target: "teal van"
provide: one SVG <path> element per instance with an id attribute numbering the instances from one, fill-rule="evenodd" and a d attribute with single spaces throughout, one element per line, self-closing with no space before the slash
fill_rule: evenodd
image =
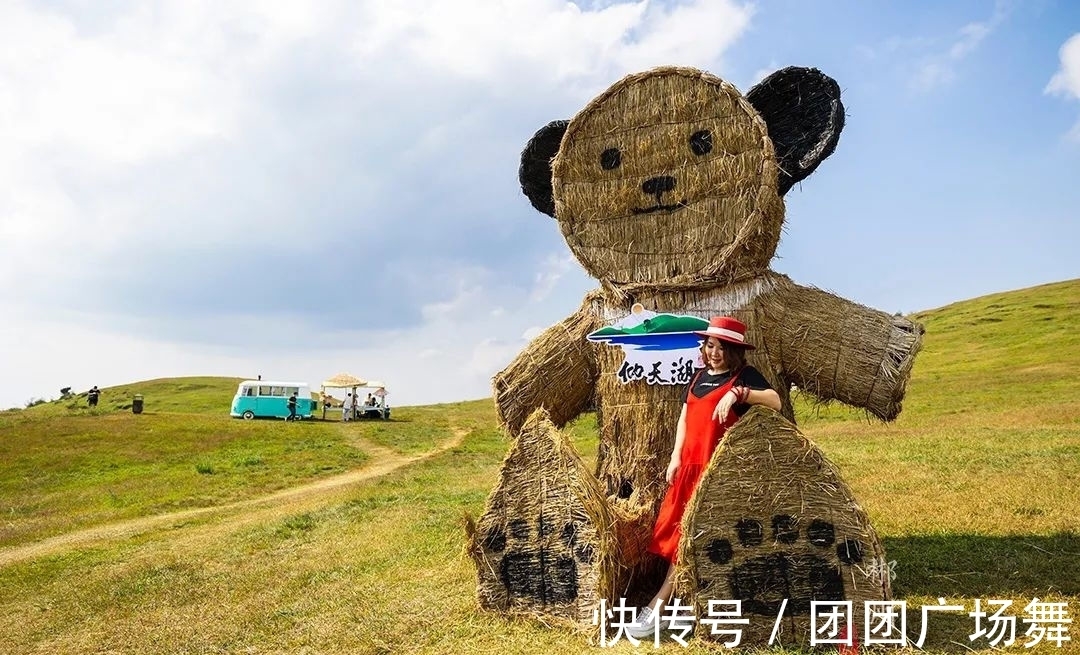
<path id="1" fill-rule="evenodd" d="M 247 380 L 240 383 L 232 403 L 231 416 L 248 420 L 261 417 L 288 418 L 289 414 L 287 400 L 294 392 L 297 396 L 297 404 L 296 413 L 298 418 L 311 419 L 314 403 L 307 383 L 256 380 Z"/>

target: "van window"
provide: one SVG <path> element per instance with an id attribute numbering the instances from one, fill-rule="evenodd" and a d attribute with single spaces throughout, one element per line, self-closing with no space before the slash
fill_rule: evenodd
<path id="1" fill-rule="evenodd" d="M 256 388 L 250 386 L 248 387 L 244 387 L 242 391 L 242 396 L 252 397 L 256 395 Z"/>
<path id="2" fill-rule="evenodd" d="M 290 395 L 295 394 L 299 395 L 299 388 L 297 387 L 287 387 L 286 390 L 286 395 Z"/>
<path id="3" fill-rule="evenodd" d="M 285 396 L 285 387 L 277 386 L 273 386 L 271 389 L 271 396 Z"/>
<path id="4" fill-rule="evenodd" d="M 260 386 L 258 394 L 260 396 L 268 396 L 272 395 L 270 386 Z"/>

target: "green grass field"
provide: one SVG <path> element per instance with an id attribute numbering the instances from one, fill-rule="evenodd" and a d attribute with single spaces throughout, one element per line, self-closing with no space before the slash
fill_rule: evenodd
<path id="1" fill-rule="evenodd" d="M 105 391 L 98 411 L 85 410 L 82 398 L 0 414 L 0 653 L 529 653 L 600 652 L 595 635 L 526 619 L 509 619 L 477 610 L 474 571 L 464 552 L 463 517 L 480 514 L 509 443 L 498 431 L 491 400 L 396 409 L 393 422 L 243 422 L 226 417 L 235 379 L 163 379 Z M 836 463 L 871 518 L 895 567 L 894 594 L 914 607 L 944 599 L 973 609 L 974 599 L 1012 599 L 1015 615 L 1032 599 L 1068 602 L 1070 618 L 1080 618 L 1080 308 L 1080 280 L 979 298 L 917 315 L 928 331 L 899 420 L 886 426 L 842 407 L 799 402 L 799 426 Z M 973 621 L 965 616 L 934 616 L 929 642 L 930 652 L 979 651 L 986 643 L 967 640 Z M 586 462 L 596 458 L 596 418 L 588 414 L 567 428 Z M 1074 625 L 1067 646 L 1023 649 L 1025 625 L 1018 624 L 1018 642 L 1005 652 L 1080 652 L 1080 626 Z M 147 411 L 138 417 L 123 407 L 133 393 L 144 393 Z M 660 652 L 714 652 L 693 642 L 688 649 L 669 643 Z M 654 649 L 620 644 L 616 653 Z"/>

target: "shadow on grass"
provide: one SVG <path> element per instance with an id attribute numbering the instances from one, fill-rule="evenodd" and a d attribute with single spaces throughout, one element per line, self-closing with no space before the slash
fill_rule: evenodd
<path id="1" fill-rule="evenodd" d="M 1032 617 L 1025 608 L 1030 601 L 1068 603 L 1064 615 L 1076 622 L 1076 597 L 1080 595 L 1080 535 L 1067 532 L 1048 535 L 985 536 L 962 534 L 924 535 L 883 539 L 887 560 L 896 562 L 892 587 L 894 601 L 906 601 L 906 635 L 911 642 L 919 641 L 923 628 L 923 607 L 935 607 L 944 596 L 946 605 L 941 611 L 927 611 L 925 640 L 920 647 L 931 653 L 967 653 L 991 648 L 990 640 L 1008 652 L 1032 652 L 1024 648 L 1041 636 L 1040 652 L 1060 652 L 1060 645 L 1046 638 L 1046 631 L 1054 624 L 1047 622 L 1034 625 L 1024 620 Z M 996 622 L 989 618 L 999 607 L 990 600 L 1013 601 L 1002 613 L 1003 622 Z M 978 622 L 969 614 L 975 611 L 975 599 L 980 599 L 983 615 Z M 1071 637 L 1070 645 L 1076 641 L 1075 630 L 1067 624 L 1064 635 Z M 864 624 L 855 625 L 860 641 L 864 639 Z M 1004 646 L 1010 635 L 1008 619 L 1012 616 L 1012 644 Z M 962 605 L 962 611 L 948 608 Z"/>
<path id="2" fill-rule="evenodd" d="M 974 640 L 969 637 L 976 632 L 975 619 L 968 614 L 975 610 L 975 599 L 981 599 L 981 610 L 990 616 L 997 608 L 989 600 L 1013 600 L 1012 604 L 1003 611 L 1003 616 L 1014 616 L 1014 643 L 1007 648 L 1022 650 L 1033 638 L 1028 631 L 1032 626 L 1023 620 L 1030 617 L 1024 607 L 1036 598 L 1041 602 L 1070 602 L 1066 614 L 1075 621 L 1075 597 L 1080 595 L 1080 534 L 1065 532 L 1051 535 L 986 536 L 961 534 L 924 535 L 883 539 L 888 561 L 895 561 L 895 577 L 892 586 L 894 600 L 907 601 L 907 637 L 914 642 L 919 638 L 922 627 L 922 607 L 938 605 L 938 597 L 945 597 L 947 605 L 963 605 L 963 611 L 932 611 L 928 613 L 926 638 L 922 646 L 930 652 L 963 653 L 989 648 L 989 635 L 997 635 L 994 630 L 1003 630 L 997 644 L 1002 647 L 1010 632 L 983 617 L 979 626 L 984 632 Z M 1052 642 L 1043 642 L 1040 647 L 1058 649 Z M 863 626 L 855 626 L 861 636 Z"/>
<path id="3" fill-rule="evenodd" d="M 898 599 L 908 596 L 1018 597 L 1043 597 L 1049 594 L 1080 596 L 1080 535 L 1068 532 L 1051 535 L 986 536 L 955 534 L 915 536 L 883 539 L 888 559 L 897 561 L 893 592 Z"/>

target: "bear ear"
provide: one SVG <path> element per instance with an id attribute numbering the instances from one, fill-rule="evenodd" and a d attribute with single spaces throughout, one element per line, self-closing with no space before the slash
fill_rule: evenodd
<path id="1" fill-rule="evenodd" d="M 840 99 L 840 90 L 836 81 L 815 68 L 788 67 L 774 73 L 752 88 L 746 96 L 767 124 L 768 134 L 773 143 L 780 171 L 778 178 L 778 189 L 781 197 L 796 183 L 810 175 L 820 163 L 834 151 L 844 124 L 844 109 Z"/>
<path id="2" fill-rule="evenodd" d="M 558 152 L 562 138 L 567 128 L 569 120 L 552 121 L 533 135 L 522 152 L 519 170 L 519 179 L 523 193 L 528 197 L 532 205 L 539 211 L 553 217 L 556 215 L 553 197 L 551 160 Z"/>

